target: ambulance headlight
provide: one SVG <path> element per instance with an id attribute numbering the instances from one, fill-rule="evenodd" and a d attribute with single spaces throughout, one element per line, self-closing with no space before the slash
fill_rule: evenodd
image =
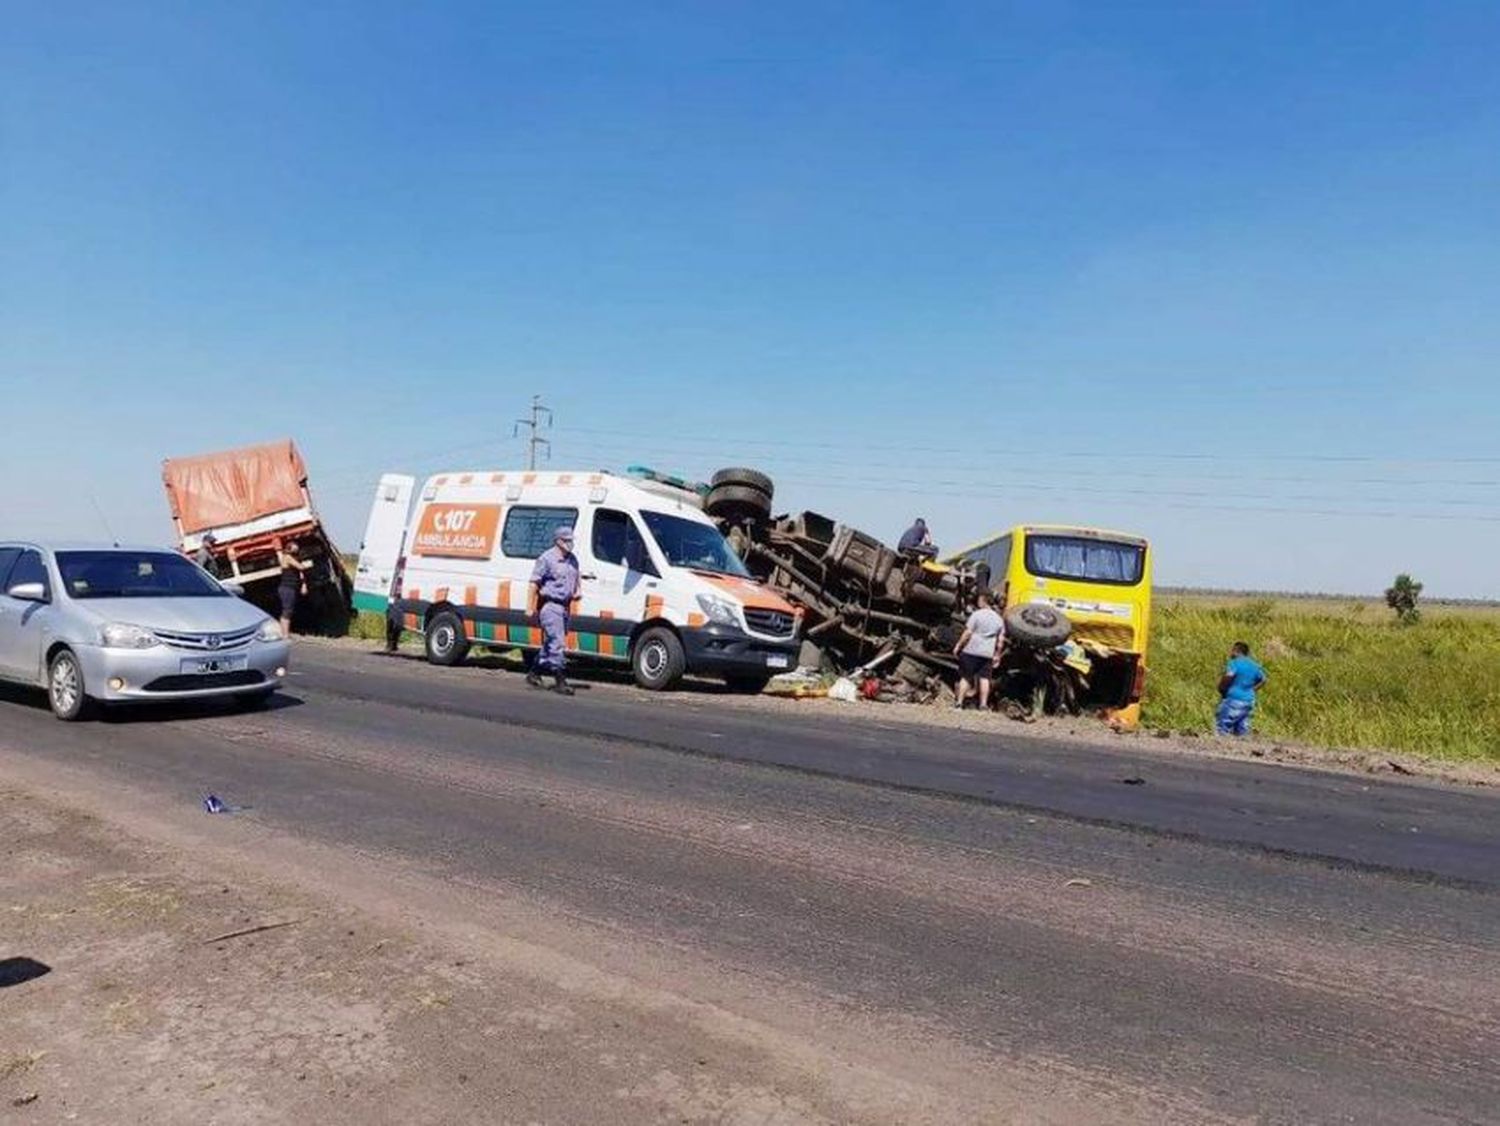
<path id="1" fill-rule="evenodd" d="M 735 604 L 724 599 L 706 595 L 699 595 L 696 600 L 703 612 L 710 621 L 717 624 L 732 626 L 738 626 L 739 622 Z"/>

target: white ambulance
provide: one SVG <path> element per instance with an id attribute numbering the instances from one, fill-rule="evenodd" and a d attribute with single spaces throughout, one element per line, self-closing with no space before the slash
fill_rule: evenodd
<path id="1" fill-rule="evenodd" d="M 444 472 L 428 479 L 417 494 L 414 477 L 386 474 L 379 483 L 359 556 L 354 603 L 424 635 L 427 658 L 435 664 L 457 664 L 473 646 L 531 650 L 541 646 L 530 577 L 537 557 L 551 546 L 557 525 L 572 525 L 582 577 L 566 640 L 569 655 L 629 663 L 639 685 L 665 690 L 687 673 L 721 678 L 736 690 L 759 691 L 772 676 L 797 665 L 800 617 L 790 604 L 749 576 L 742 562 L 690 492 L 665 483 L 594 472 Z"/>

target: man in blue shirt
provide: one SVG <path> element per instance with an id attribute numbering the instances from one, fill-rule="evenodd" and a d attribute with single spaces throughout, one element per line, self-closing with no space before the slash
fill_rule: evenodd
<path id="1" fill-rule="evenodd" d="M 1265 669 L 1250 657 L 1250 646 L 1242 641 L 1237 641 L 1232 646 L 1226 666 L 1218 684 L 1221 701 L 1216 713 L 1216 731 L 1220 734 L 1242 736 L 1250 734 L 1250 719 L 1255 705 L 1257 692 L 1266 680 Z"/>
<path id="2" fill-rule="evenodd" d="M 559 525 L 554 532 L 554 546 L 537 557 L 531 578 L 534 585 L 538 621 L 544 635 L 544 645 L 533 661 L 527 680 L 533 686 L 541 686 L 541 671 L 552 672 L 555 692 L 570 696 L 575 692 L 565 679 L 566 655 L 566 636 L 572 599 L 578 594 L 580 578 L 579 562 L 573 551 L 574 534 L 571 526 Z"/>

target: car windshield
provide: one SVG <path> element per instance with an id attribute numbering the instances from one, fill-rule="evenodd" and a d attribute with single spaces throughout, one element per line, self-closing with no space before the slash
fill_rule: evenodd
<path id="1" fill-rule="evenodd" d="M 648 530 L 671 566 L 746 577 L 748 572 L 725 538 L 714 526 L 662 513 L 646 511 L 641 513 Z"/>
<path id="2" fill-rule="evenodd" d="M 167 552 L 92 551 L 71 551 L 57 553 L 57 563 L 65 590 L 73 599 L 139 598 L 228 597 L 227 592 L 201 569 L 183 557 Z"/>

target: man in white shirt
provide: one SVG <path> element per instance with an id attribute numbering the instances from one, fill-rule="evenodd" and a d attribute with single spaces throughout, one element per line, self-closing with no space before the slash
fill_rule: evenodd
<path id="1" fill-rule="evenodd" d="M 1005 628 L 1003 618 L 994 608 L 992 595 L 984 590 L 978 596 L 978 607 L 970 616 L 954 651 L 960 666 L 960 679 L 956 689 L 956 707 L 961 709 L 965 704 L 971 685 L 976 689 L 980 711 L 988 708 L 993 671 L 998 665 L 1003 652 Z"/>

